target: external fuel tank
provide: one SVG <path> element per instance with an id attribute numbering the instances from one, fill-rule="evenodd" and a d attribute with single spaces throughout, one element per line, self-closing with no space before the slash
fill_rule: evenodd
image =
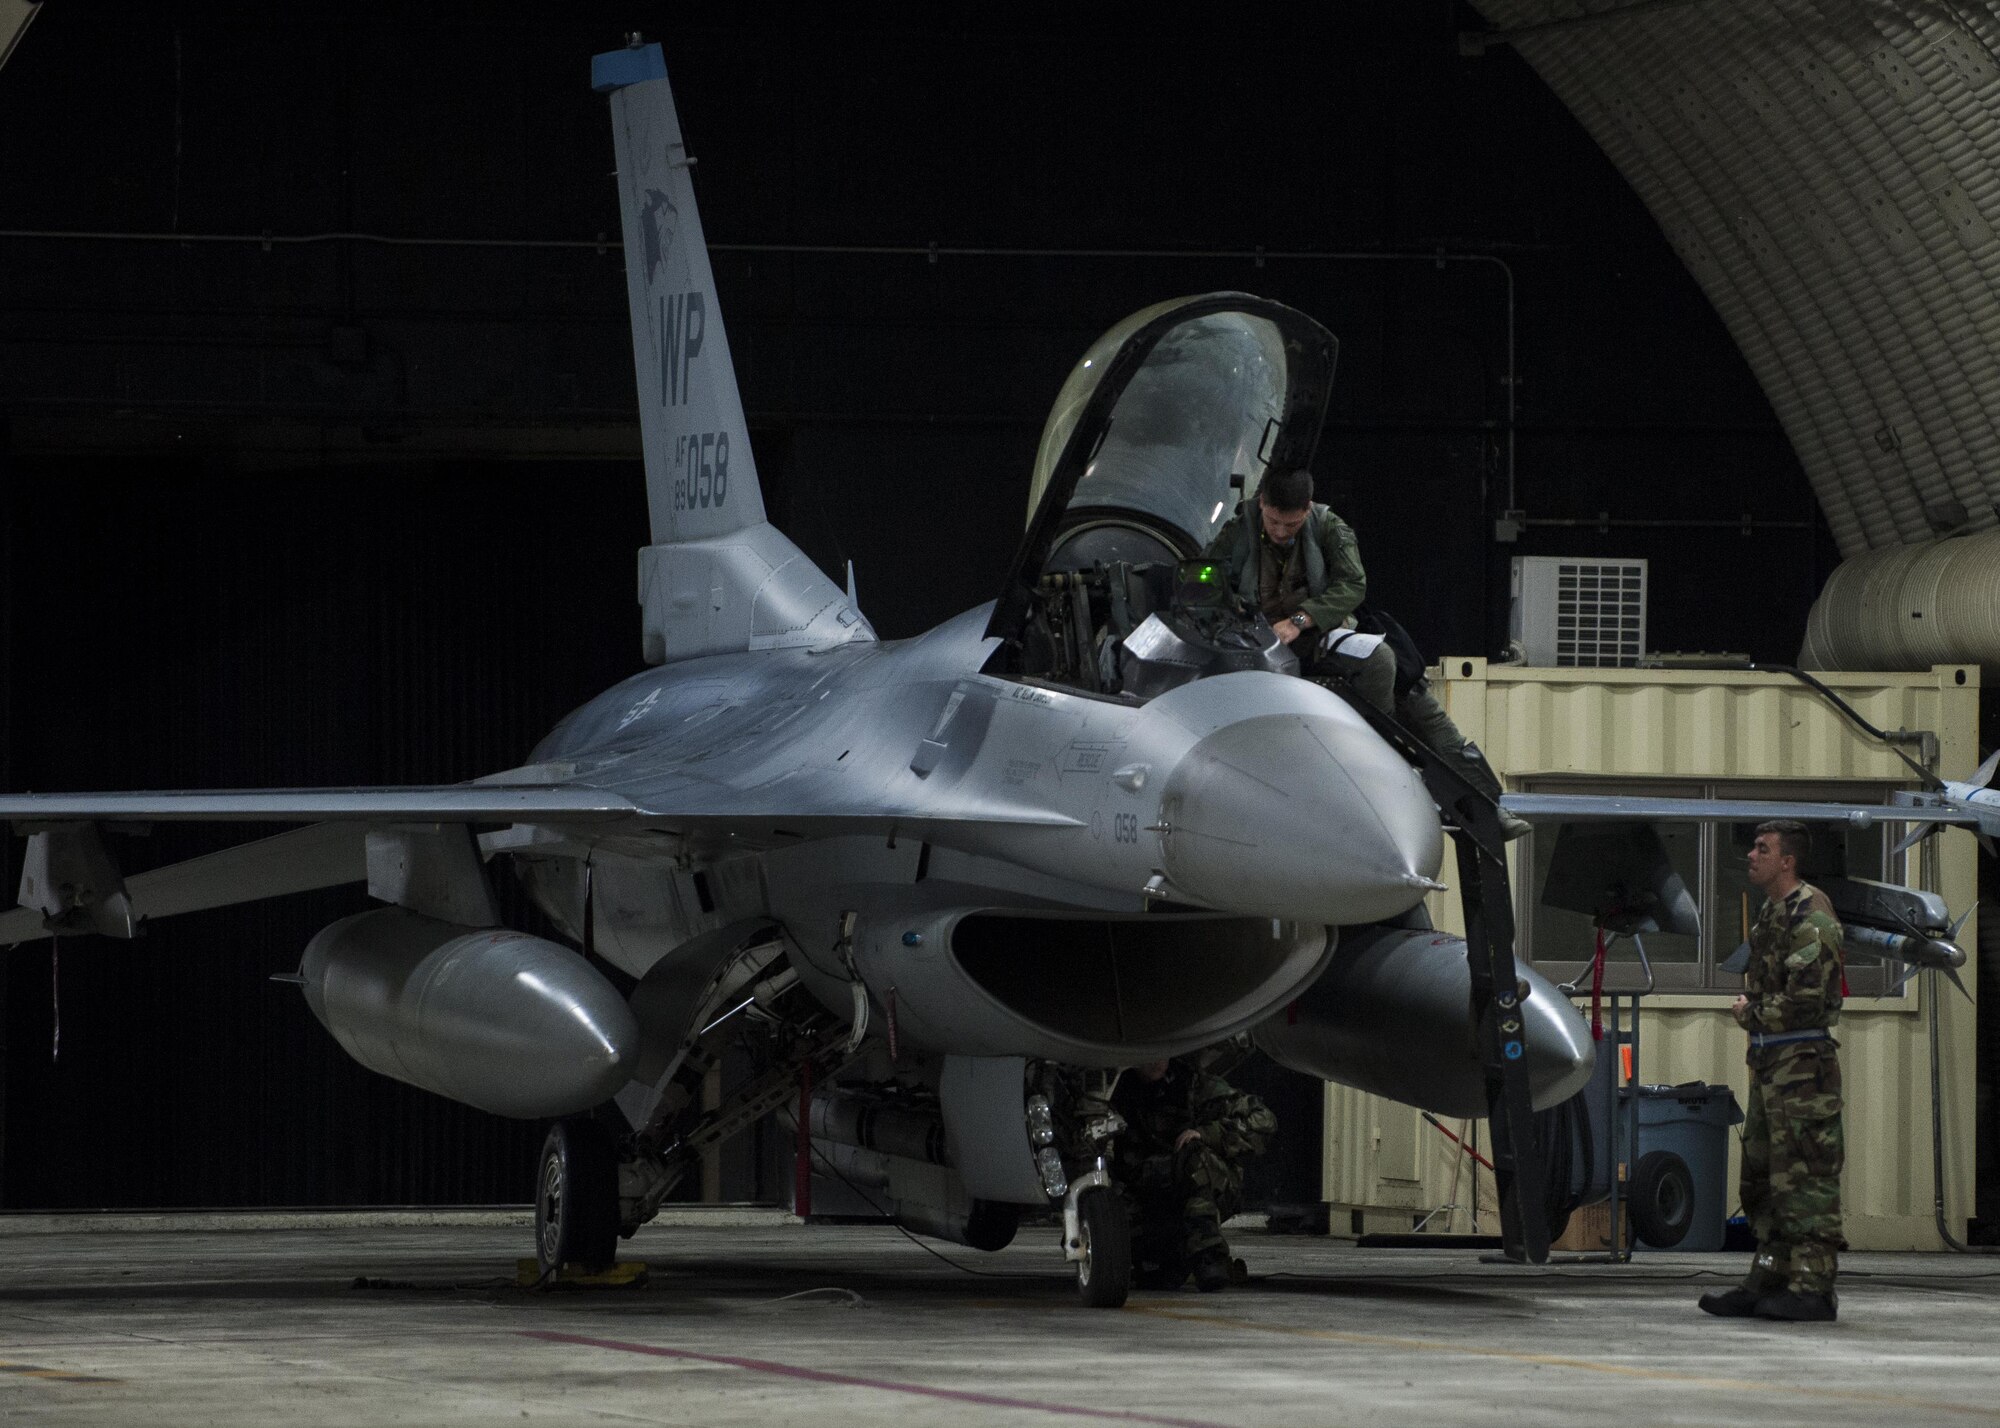
<path id="1" fill-rule="evenodd" d="M 1487 1115 L 1483 1073 L 1471 1011 L 1471 978 L 1463 939 L 1428 929 L 1373 927 L 1343 930 L 1339 950 L 1325 972 L 1295 1002 L 1253 1029 L 1256 1045 L 1283 1066 L 1450 1116 Z M 1535 1108 L 1543 1109 L 1570 1097 L 1588 1081 L 1596 1058 L 1589 1028 L 1568 1000 L 1531 967 L 1516 963 L 1529 991 L 1522 1004 L 1525 1052 Z"/>
<path id="2" fill-rule="evenodd" d="M 329 925 L 311 940 L 300 963 L 306 999 L 313 1013 L 356 1061 L 382 1074 L 499 1115 L 528 1119 L 563 1116 L 598 1106 L 623 1086 L 636 1062 L 641 1037 L 635 1018 L 619 992 L 577 953 L 551 942 L 507 929 L 471 929 L 430 919 L 397 907 L 361 913 Z"/>

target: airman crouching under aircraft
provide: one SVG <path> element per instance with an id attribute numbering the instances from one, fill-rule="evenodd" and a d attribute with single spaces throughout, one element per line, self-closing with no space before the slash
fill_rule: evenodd
<path id="1" fill-rule="evenodd" d="M 1276 471 L 1263 482 L 1253 503 L 1245 500 L 1209 544 L 1204 557 L 1223 567 L 1237 596 L 1271 620 L 1278 638 L 1293 649 L 1304 673 L 1337 676 L 1376 707 L 1391 714 L 1435 752 L 1455 763 L 1467 781 L 1498 802 L 1500 782 L 1476 745 L 1468 741 L 1430 691 L 1416 659 L 1412 669 L 1400 671 L 1392 637 L 1358 631 L 1357 613 L 1366 594 L 1366 577 L 1353 530 L 1325 505 L 1313 500 L 1314 478 L 1308 470 Z M 1499 819 L 1509 840 L 1526 834 L 1530 825 L 1502 810 Z"/>
<path id="2" fill-rule="evenodd" d="M 1230 1281 L 1230 1255 L 1220 1225 L 1239 1210 L 1245 1159 L 1262 1153 L 1276 1119 L 1260 1099 L 1201 1069 L 1192 1055 L 1144 1064 L 1120 1076 L 1111 1104 L 1128 1125 L 1115 1142 L 1114 1158 L 1120 1186 L 1132 1207 L 1134 1281 L 1147 1288 L 1177 1288 L 1192 1271 L 1197 1287 L 1207 1293 L 1225 1288 Z"/>

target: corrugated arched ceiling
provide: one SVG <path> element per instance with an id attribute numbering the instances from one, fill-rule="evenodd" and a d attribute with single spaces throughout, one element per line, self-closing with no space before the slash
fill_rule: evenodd
<path id="1" fill-rule="evenodd" d="M 1642 197 L 1744 351 L 1805 466 L 1843 555 L 1995 525 L 2000 473 L 2000 57 L 2000 6 L 1893 0 L 1621 0 L 1474 0 L 1480 12 L 1511 41 L 1575 114 Z"/>

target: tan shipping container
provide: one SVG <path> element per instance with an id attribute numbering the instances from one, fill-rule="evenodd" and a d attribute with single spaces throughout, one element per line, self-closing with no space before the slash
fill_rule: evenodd
<path id="1" fill-rule="evenodd" d="M 1433 670 L 1433 687 L 1465 733 L 1480 744 L 1510 790 L 1654 792 L 1884 801 L 1888 789 L 1915 786 L 1911 772 L 1888 747 L 1868 737 L 1799 680 L 1771 673 L 1527 667 L 1452 657 Z M 1941 1249 L 1934 1222 L 1927 978 L 1920 977 L 1897 995 L 1872 995 L 1887 979 L 1857 958 L 1839 1032 L 1846 1093 L 1847 1165 L 1842 1187 L 1848 1239 L 1856 1250 Z M 1375 1229 L 1429 1215 L 1427 1230 L 1498 1232 L 1491 1177 L 1464 1154 L 1410 1108 L 1331 1083 L 1327 1088 L 1325 1197 L 1334 1204 L 1336 1229 L 1354 1209 Z M 1733 889 L 1717 885 L 1705 892 L 1702 959 L 1661 971 L 1684 981 L 1644 998 L 1638 1080 L 1728 1084 L 1741 1102 L 1747 1093 L 1743 1036 L 1727 1011 L 1738 984 L 1706 969 L 1740 942 L 1741 903 Z M 1938 772 L 1963 778 L 1977 763 L 1979 668 L 1945 664 L 1922 673 L 1832 673 L 1816 676 L 1878 729 L 1932 732 Z M 1961 1239 L 1974 1201 L 1975 1009 L 1947 985 L 1939 984 L 1946 1223 Z M 1975 905 L 1977 844 L 1963 831 L 1948 830 L 1920 846 L 1897 871 L 1912 884 L 1943 893 L 1955 915 Z M 1537 912 L 1527 848 L 1515 845 L 1515 899 L 1526 951 Z M 1463 929 L 1456 891 L 1433 896 L 1431 913 L 1441 928 Z M 1450 1122 L 1451 1130 L 1485 1149 L 1484 1125 Z M 1734 1208 L 1738 1152 L 1733 1132 L 1726 1199 Z M 1728 853 L 1718 829 L 1702 847 L 1711 864 Z M 1621 961 L 1614 973 L 1626 985 L 1636 980 L 1636 967 Z M 1967 923 L 1960 945 L 1976 946 L 1977 926 Z M 1961 973 L 1976 997 L 1975 965 Z"/>

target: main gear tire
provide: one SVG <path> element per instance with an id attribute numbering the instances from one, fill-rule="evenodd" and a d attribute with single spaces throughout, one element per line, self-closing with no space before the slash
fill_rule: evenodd
<path id="1" fill-rule="evenodd" d="M 620 1226 L 616 1151 L 608 1133 L 594 1121 L 573 1118 L 553 1124 L 542 1149 L 537 1178 L 535 1230 L 537 1259 L 544 1276 L 557 1271 L 566 1263 L 594 1273 L 608 1268 L 615 1260 Z"/>
<path id="2" fill-rule="evenodd" d="M 1131 1288 L 1132 1274 L 1131 1228 L 1127 1206 L 1115 1189 L 1100 1186 L 1086 1191 L 1077 1202 L 1081 1256 L 1076 1262 L 1077 1289 L 1084 1304 L 1094 1308 L 1119 1308 L 1126 1302 Z"/>
<path id="3" fill-rule="evenodd" d="M 1638 1237 L 1655 1249 L 1671 1249 L 1684 1239 L 1693 1225 L 1695 1196 L 1694 1178 L 1685 1160 L 1675 1152 L 1657 1149 L 1642 1156 L 1634 1169 L 1631 1191 L 1631 1223 Z"/>

